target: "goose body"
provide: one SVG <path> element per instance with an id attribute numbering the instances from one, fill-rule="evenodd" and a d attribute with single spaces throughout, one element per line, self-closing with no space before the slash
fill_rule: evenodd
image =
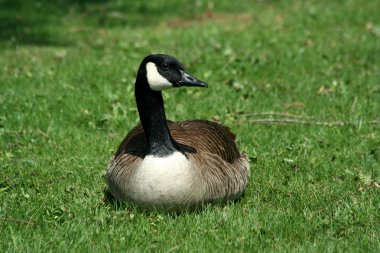
<path id="1" fill-rule="evenodd" d="M 131 201 L 148 208 L 163 208 L 169 210 L 176 210 L 201 206 L 202 204 L 215 201 L 227 201 L 239 198 L 246 188 L 250 175 L 248 158 L 245 153 L 240 154 L 235 143 L 235 137 L 228 128 L 217 123 L 204 120 L 192 120 L 180 122 L 167 121 L 165 114 L 161 91 L 168 88 L 184 86 L 190 86 L 207 87 L 207 84 L 186 73 L 182 65 L 175 58 L 165 55 L 150 55 L 143 60 L 138 71 L 135 87 L 135 95 L 141 123 L 131 130 L 122 142 L 109 163 L 107 171 L 107 179 L 110 191 L 116 199 L 123 201 Z"/>

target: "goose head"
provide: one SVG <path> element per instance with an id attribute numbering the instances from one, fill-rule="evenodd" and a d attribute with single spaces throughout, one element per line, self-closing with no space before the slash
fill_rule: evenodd
<path id="1" fill-rule="evenodd" d="M 161 91 L 166 89 L 185 86 L 204 87 L 208 87 L 207 83 L 199 80 L 185 71 L 184 67 L 176 58 L 162 54 L 154 54 L 144 58 L 139 68 L 135 84 L 135 97 L 141 123 L 144 129 L 145 134 L 149 149 L 149 154 L 162 157 L 170 155 L 178 150 L 178 145 L 174 141 L 170 134 L 166 118 L 163 99 Z"/>
<path id="2" fill-rule="evenodd" d="M 145 57 L 140 66 L 139 71 L 139 75 L 143 74 L 146 78 L 147 83 L 150 89 L 154 91 L 160 91 L 171 88 L 186 86 L 202 87 L 207 88 L 208 84 L 196 78 L 187 72 L 185 70 L 183 65 L 175 58 L 168 55 L 160 54 L 148 55 L 150 56 Z"/>

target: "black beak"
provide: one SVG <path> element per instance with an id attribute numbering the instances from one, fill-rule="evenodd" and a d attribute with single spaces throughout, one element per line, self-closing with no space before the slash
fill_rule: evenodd
<path id="1" fill-rule="evenodd" d="M 181 70 L 182 80 L 177 83 L 179 87 L 182 86 L 189 86 L 200 87 L 207 88 L 208 86 L 208 84 L 207 83 L 197 79 L 188 73 L 182 70 Z"/>

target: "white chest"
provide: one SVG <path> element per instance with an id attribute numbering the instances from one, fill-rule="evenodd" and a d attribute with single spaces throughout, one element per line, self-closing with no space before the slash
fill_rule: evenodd
<path id="1" fill-rule="evenodd" d="M 194 179 L 189 160 L 184 155 L 179 152 L 177 152 L 167 157 L 162 157 L 146 156 L 141 163 L 131 181 L 131 186 L 130 190 L 133 199 L 137 200 L 144 203 L 151 204 L 176 203 L 188 201 L 194 191 Z"/>

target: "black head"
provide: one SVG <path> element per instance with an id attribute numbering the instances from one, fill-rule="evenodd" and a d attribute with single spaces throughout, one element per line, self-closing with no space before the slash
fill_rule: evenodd
<path id="1" fill-rule="evenodd" d="M 204 87 L 208 87 L 207 83 L 199 80 L 188 73 L 184 69 L 183 65 L 175 58 L 167 55 L 161 54 L 156 54 L 145 57 L 140 66 L 139 73 L 144 73 L 150 88 L 155 91 L 159 91 L 170 88 L 176 87 L 187 86 Z"/>

